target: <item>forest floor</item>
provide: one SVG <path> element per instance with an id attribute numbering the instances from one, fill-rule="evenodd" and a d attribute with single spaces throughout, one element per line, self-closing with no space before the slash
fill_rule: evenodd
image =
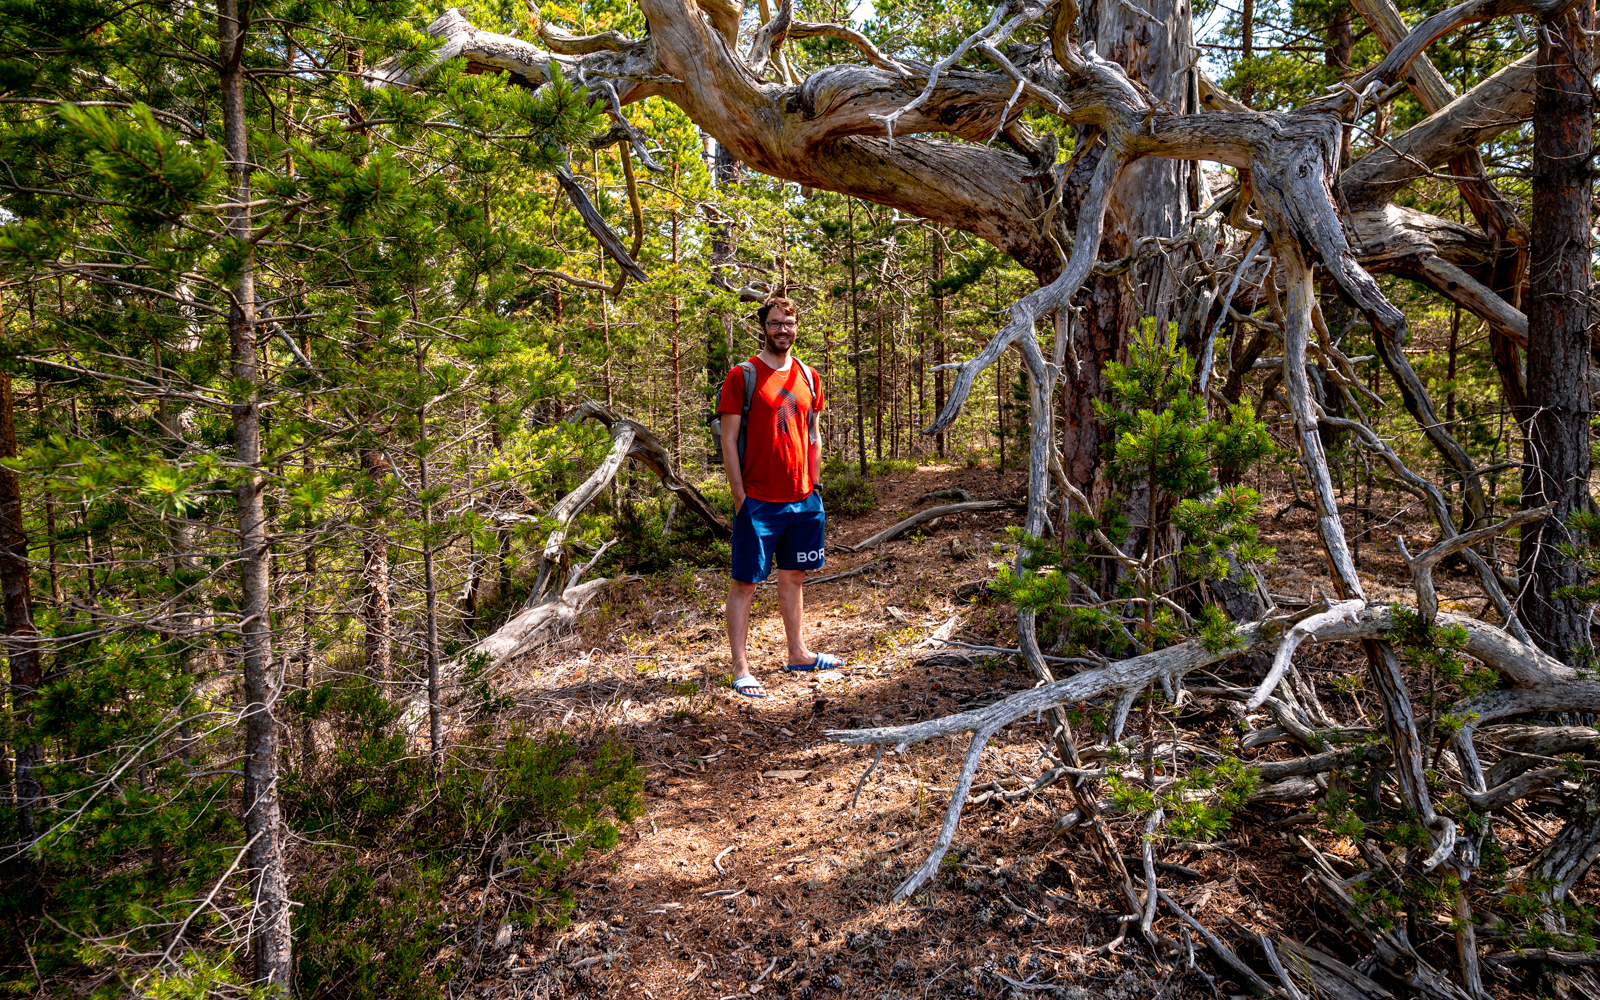
<path id="1" fill-rule="evenodd" d="M 1052 819 L 1072 806 L 1061 785 L 1018 804 L 968 805 L 944 872 L 905 906 L 887 902 L 896 885 L 927 856 L 968 737 L 936 739 L 887 754 L 853 799 L 873 751 L 830 743 L 824 730 L 914 722 L 988 703 L 1034 683 L 1014 658 L 974 656 L 972 666 L 927 666 L 929 632 L 956 616 L 955 638 L 976 644 L 1015 645 L 1014 615 L 1004 604 L 957 596 L 961 584 L 990 579 L 1007 525 L 1020 524 L 1020 512 L 984 513 L 854 555 L 841 548 L 899 520 L 926 492 L 960 486 L 977 498 L 1022 496 L 1022 479 L 983 468 L 928 467 L 877 481 L 878 509 L 858 518 L 830 518 L 828 574 L 880 559 L 880 571 L 806 589 L 806 619 L 812 647 L 843 657 L 845 668 L 818 674 L 785 674 L 783 634 L 773 587 L 759 589 L 751 629 L 752 668 L 772 696 L 756 702 L 732 694 L 721 610 L 726 576 L 722 568 L 662 575 L 617 588 L 556 645 L 521 659 L 495 680 L 531 729 L 561 725 L 625 740 L 646 772 L 645 815 L 625 828 L 616 850 L 590 857 L 576 875 L 580 907 L 565 930 L 506 931 L 476 969 L 474 997 L 831 997 L 1030 996 L 1054 983 L 1057 996 L 1120 998 L 1213 996 L 1203 977 L 1181 964 L 1162 970 L 1134 937 L 1111 955 L 1095 950 L 1115 936 L 1126 905 L 1079 832 L 1052 837 Z M 1287 806 L 1256 806 L 1215 851 L 1166 850 L 1160 882 L 1201 921 L 1231 937 L 1226 921 L 1312 933 L 1301 879 L 1310 861 L 1293 846 L 1294 825 L 1307 814 Z M 1262 538 L 1279 550 L 1267 584 L 1281 605 L 1303 604 L 1329 580 L 1308 510 L 1289 509 L 1286 489 L 1269 493 Z M 1000 731 L 985 753 L 976 783 L 1039 774 L 1046 729 L 1025 720 Z M 1403 579 L 1390 522 L 1362 552 L 1374 599 L 1401 595 L 1392 584 Z M 1329 645 L 1308 648 L 1301 669 L 1332 677 L 1363 672 L 1360 655 Z M 1129 854 L 1140 850 L 1135 818 L 1112 816 L 1109 825 Z M 1316 946 L 1354 962 L 1359 943 L 1324 934 Z M 1213 729 L 1226 719 L 1202 706 L 1188 724 Z M 1218 674 L 1245 682 L 1249 664 L 1219 664 Z M 971 556 L 956 562 L 947 550 L 958 534 Z M 1245 755 L 1266 760 L 1286 751 L 1269 744 Z M 1441 597 L 1470 589 L 1453 577 L 1441 585 Z M 1224 995 L 1249 992 L 1216 972 Z"/>

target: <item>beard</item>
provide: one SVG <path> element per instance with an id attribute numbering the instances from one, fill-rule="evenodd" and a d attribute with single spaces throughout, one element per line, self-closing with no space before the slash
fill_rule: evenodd
<path id="1" fill-rule="evenodd" d="M 775 343 L 772 334 L 763 331 L 763 340 L 765 349 L 774 355 L 781 357 L 786 354 L 792 349 L 793 343 L 793 338 L 791 337 L 788 345 L 781 347 Z"/>

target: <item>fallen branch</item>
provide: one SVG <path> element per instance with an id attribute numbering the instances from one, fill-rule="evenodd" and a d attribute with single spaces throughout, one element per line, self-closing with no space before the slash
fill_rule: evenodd
<path id="1" fill-rule="evenodd" d="M 857 552 L 897 538 L 919 525 L 936 518 L 950 515 L 1012 509 L 1022 509 L 1023 505 L 1010 500 L 978 500 L 929 508 L 909 516 L 890 527 L 854 545 L 842 547 L 847 551 Z"/>
<path id="2" fill-rule="evenodd" d="M 1517 511 L 1496 524 L 1461 533 L 1446 539 L 1413 557 L 1408 550 L 1403 534 L 1396 537 L 1400 553 L 1412 575 L 1418 598 L 1418 606 L 1425 623 L 1431 627 L 1438 610 L 1437 596 L 1432 576 L 1434 568 L 1445 559 L 1465 549 L 1479 544 L 1522 524 L 1542 519 L 1556 507 L 1552 502 L 1541 507 Z"/>
<path id="3" fill-rule="evenodd" d="M 1015 720 L 1063 705 L 1110 696 L 1117 698 L 1117 715 L 1143 690 L 1158 682 L 1171 693 L 1185 674 L 1221 660 L 1272 645 L 1308 616 L 1303 613 L 1243 625 L 1236 634 L 1239 644 L 1231 649 L 1211 651 L 1196 640 L 1118 661 L 1021 692 L 985 707 L 905 726 L 825 731 L 827 739 L 847 745 L 905 745 L 959 732 L 974 732 L 947 810 L 944 825 L 927 860 L 895 892 L 896 901 L 906 898 L 935 872 L 954 835 L 984 745 L 997 731 Z M 1535 711 L 1553 707 L 1545 703 L 1558 698 L 1573 711 L 1600 707 L 1600 682 L 1553 682 L 1552 673 L 1530 668 L 1530 663 L 1554 658 L 1477 619 L 1441 614 L 1444 624 L 1463 627 L 1467 634 L 1466 651 L 1517 682 L 1524 677 L 1546 685 L 1536 690 L 1498 691 L 1468 700 L 1454 710 L 1461 717 L 1474 710 L 1483 721 L 1520 711 Z M 1328 621 L 1317 630 L 1320 640 L 1382 639 L 1395 629 L 1392 607 L 1365 605 L 1358 611 Z M 1431 811 L 1424 815 L 1435 835 L 1437 844 L 1454 844 L 1454 822 Z M 1444 858 L 1438 845 L 1424 865 L 1435 868 Z M 1415 777 L 1401 772 L 1402 786 Z"/>
<path id="4" fill-rule="evenodd" d="M 584 400 L 563 418 L 564 423 L 576 424 L 590 418 L 597 419 L 612 432 L 613 444 L 605 459 L 585 481 L 565 496 L 547 515 L 556 522 L 543 547 L 538 573 L 525 605 L 530 608 L 555 598 L 551 589 L 571 523 L 604 489 L 615 477 L 626 459 L 636 460 L 656 473 L 664 487 L 674 493 L 682 504 L 695 512 L 719 537 L 727 538 L 732 532 L 699 491 L 679 478 L 670 453 L 649 428 L 639 422 L 618 416 L 605 406 L 593 400 Z"/>
<path id="5" fill-rule="evenodd" d="M 1157 892 L 1160 900 L 1178 918 L 1197 933 L 1217 957 L 1243 977 L 1246 983 L 1265 995 L 1274 995 L 1277 991 L 1252 969 L 1207 928 L 1171 899 L 1168 893 L 1158 888 Z"/>
<path id="6" fill-rule="evenodd" d="M 1589 966 L 1600 967 L 1600 952 L 1592 951 L 1575 952 L 1546 948 L 1530 948 L 1512 952 L 1501 952 L 1487 956 L 1484 961 L 1501 966 L 1517 963 L 1539 962 L 1567 966 Z"/>
<path id="7" fill-rule="evenodd" d="M 876 559 L 852 569 L 829 575 L 815 578 L 807 578 L 804 582 L 807 587 L 851 578 L 891 566 L 893 564 L 883 559 Z M 768 578 L 762 585 L 771 585 L 776 582 L 774 578 Z"/>
<path id="8" fill-rule="evenodd" d="M 1566 775 L 1565 768 L 1551 767 L 1525 773 L 1511 780 L 1482 792 L 1463 790 L 1461 794 L 1478 812 L 1485 812 L 1503 807 L 1530 794 L 1557 785 Z"/>
<path id="9" fill-rule="evenodd" d="M 516 656 L 539 645 L 563 630 L 573 627 L 587 604 L 608 585 L 638 580 L 637 575 L 614 578 L 599 578 L 568 588 L 557 599 L 525 608 L 492 633 L 466 649 L 458 656 L 440 667 L 441 686 L 455 681 L 468 661 L 485 658 L 490 661 L 485 673 L 495 670 Z M 428 699 L 424 694 L 412 700 L 400 722 L 408 731 L 428 714 Z"/>
<path id="10" fill-rule="evenodd" d="M 1355 599 L 1337 604 L 1324 611 L 1309 616 L 1293 625 L 1285 635 L 1276 652 L 1273 664 L 1266 677 L 1245 704 L 1247 710 L 1257 709 L 1269 698 L 1280 682 L 1290 663 L 1293 653 L 1307 637 L 1314 637 L 1317 630 L 1341 621 L 1354 620 L 1367 603 L 1363 600 Z"/>
<path id="11" fill-rule="evenodd" d="M 975 644 L 949 639 L 938 639 L 939 643 L 985 653 L 1020 656 L 1025 655 L 1021 649 Z M 1047 662 L 1081 665 L 1093 667 L 1104 666 L 1106 661 L 1077 657 L 1063 657 L 1043 654 L 1039 657 Z"/>

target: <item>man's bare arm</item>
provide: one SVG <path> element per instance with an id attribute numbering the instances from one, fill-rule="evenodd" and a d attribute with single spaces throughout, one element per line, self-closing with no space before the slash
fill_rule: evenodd
<path id="1" fill-rule="evenodd" d="M 734 505 L 735 515 L 739 511 L 746 497 L 738 451 L 738 440 L 743 418 L 740 414 L 724 413 L 720 415 L 720 440 L 723 463 Z"/>

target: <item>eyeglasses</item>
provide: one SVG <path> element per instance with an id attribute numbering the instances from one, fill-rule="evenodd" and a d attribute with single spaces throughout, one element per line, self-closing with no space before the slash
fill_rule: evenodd
<path id="1" fill-rule="evenodd" d="M 785 321 L 787 322 L 775 321 L 769 321 L 767 324 L 768 329 L 775 330 L 796 330 L 798 325 L 796 321 Z"/>

